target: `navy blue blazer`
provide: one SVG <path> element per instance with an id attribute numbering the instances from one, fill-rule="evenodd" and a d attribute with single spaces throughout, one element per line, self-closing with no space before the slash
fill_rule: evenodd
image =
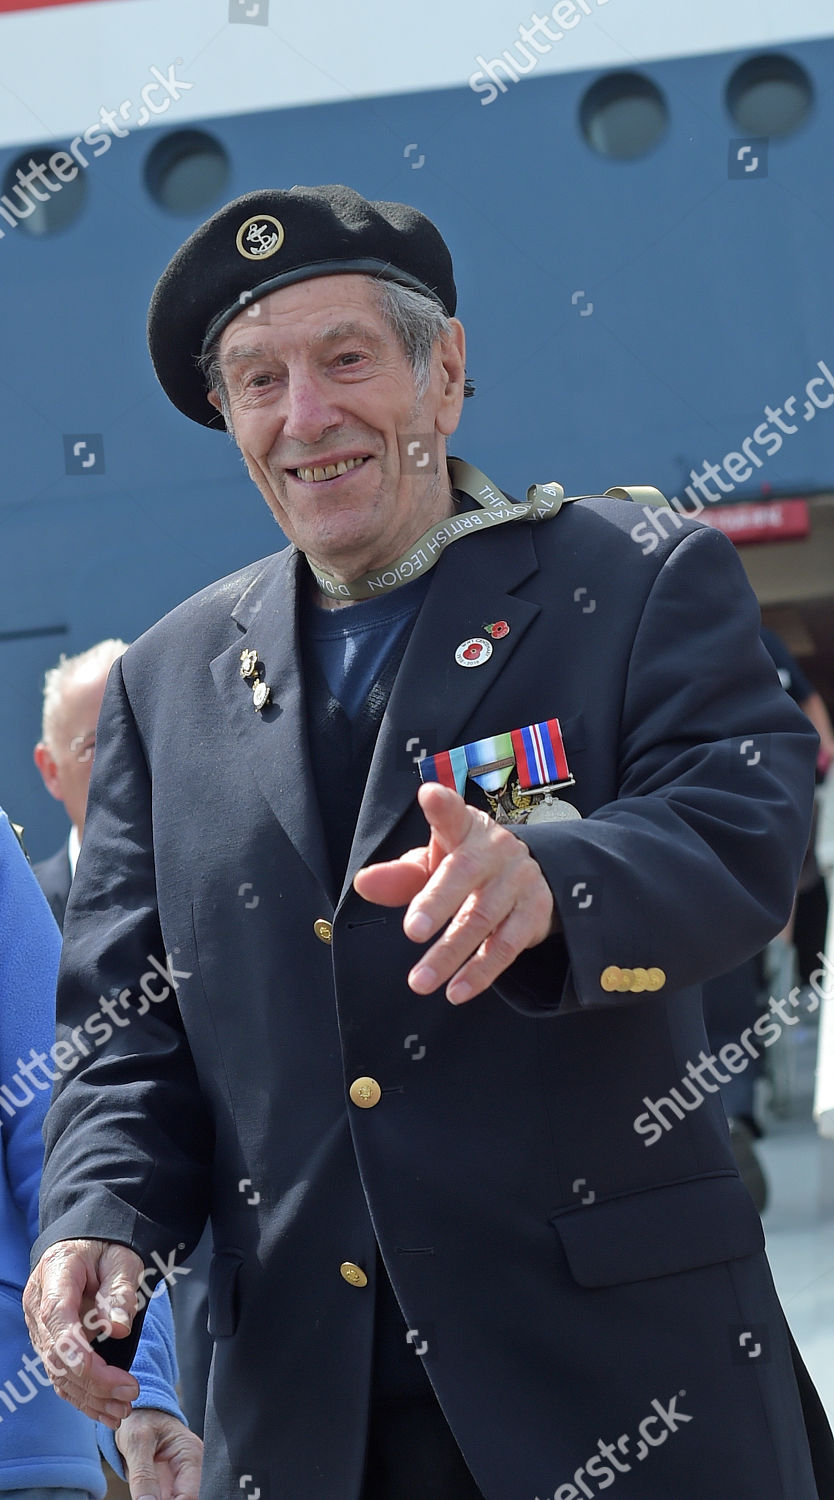
<path id="1" fill-rule="evenodd" d="M 486 1500 L 575 1500 L 610 1487 L 629 1499 L 813 1500 L 817 1493 L 784 1321 L 765 1260 L 761 1224 L 736 1170 L 716 1086 L 653 1132 L 637 1123 L 707 1049 L 698 986 L 761 948 L 787 919 L 809 826 L 817 736 L 783 691 L 759 636 L 759 611 L 733 547 L 716 531 L 685 522 L 648 557 L 632 538 L 629 502 L 595 499 L 566 507 L 554 521 L 470 535 L 445 551 L 434 571 L 380 729 L 343 889 L 334 903 L 308 759 L 296 602 L 307 564 L 290 548 L 203 591 L 149 630 L 113 667 L 102 708 L 84 841 L 68 908 L 59 1002 L 62 1035 L 88 1047 L 61 1081 L 48 1124 L 39 1252 L 57 1239 L 89 1234 L 130 1244 L 148 1260 L 190 1250 L 210 1208 L 215 1248 L 209 1300 L 216 1346 L 206 1423 L 205 1496 L 259 1487 L 262 1496 L 352 1500 L 360 1493 L 368 1408 L 377 1243 L 440 1404 Z M 525 954 L 490 992 L 461 1007 L 410 992 L 405 978 L 416 957 L 397 912 L 370 906 L 350 886 L 356 869 L 426 842 L 414 743 L 432 752 L 558 715 L 583 819 L 520 829 L 553 889 L 565 932 Z M 496 619 L 510 624 L 485 666 L 462 670 L 454 649 Z M 655 993 L 610 993 L 601 980 L 608 967 L 660 969 L 665 983 Z M 260 715 L 239 669 L 242 648 L 257 650 L 273 699 Z M 379 1104 L 357 1108 L 348 1087 L 360 1075 L 379 1081 Z"/>
<path id="2" fill-rule="evenodd" d="M 68 851 L 66 842 L 56 853 L 33 866 L 34 873 L 52 911 L 59 928 L 63 929 L 64 918 L 72 880 Z"/>

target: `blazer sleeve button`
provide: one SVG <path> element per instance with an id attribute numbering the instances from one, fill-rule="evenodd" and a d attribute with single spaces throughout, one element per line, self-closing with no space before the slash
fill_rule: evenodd
<path id="1" fill-rule="evenodd" d="M 366 1274 L 359 1266 L 354 1263 L 345 1261 L 340 1267 L 340 1273 L 345 1281 L 351 1285 L 360 1288 L 367 1286 L 368 1279 Z"/>

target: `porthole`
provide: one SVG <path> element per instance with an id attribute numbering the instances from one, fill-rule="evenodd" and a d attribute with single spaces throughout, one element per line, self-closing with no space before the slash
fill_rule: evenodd
<path id="1" fill-rule="evenodd" d="M 72 224 L 82 211 L 86 200 L 87 185 L 83 162 L 58 145 L 42 145 L 25 150 L 9 165 L 3 180 L 3 192 L 0 198 L 0 226 L 5 234 L 8 227 L 20 227 L 23 232 L 34 237 L 44 237 L 60 231 Z"/>
<path id="2" fill-rule="evenodd" d="M 148 190 L 155 201 L 169 212 L 184 215 L 198 214 L 214 203 L 222 194 L 229 177 L 229 163 L 225 149 L 214 137 L 200 130 L 184 130 L 166 136 L 155 145 L 149 154 L 145 167 L 145 179 Z"/>
<path id="3" fill-rule="evenodd" d="M 599 154 L 617 160 L 633 160 L 648 153 L 664 135 L 668 121 L 668 109 L 664 98 L 657 86 L 645 76 L 630 72 L 608 74 L 591 85 L 584 97 L 580 109 L 580 122 L 586 141 Z"/>
<path id="4" fill-rule="evenodd" d="M 790 58 L 780 54 L 767 54 L 750 59 L 735 70 L 727 86 L 727 101 L 729 110 L 738 129 L 750 137 L 784 137 L 798 129 L 809 115 L 813 101 L 813 88 L 809 76 L 801 66 Z"/>

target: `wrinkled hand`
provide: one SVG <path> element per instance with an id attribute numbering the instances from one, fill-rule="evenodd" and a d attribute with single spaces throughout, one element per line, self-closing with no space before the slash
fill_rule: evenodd
<path id="1" fill-rule="evenodd" d="M 554 930 L 555 907 L 552 892 L 527 847 L 507 826 L 499 825 L 484 812 L 470 806 L 456 792 L 435 782 L 421 786 L 417 798 L 431 830 L 428 846 L 409 851 L 397 860 L 369 866 L 355 874 L 354 887 L 362 898 L 385 907 L 409 904 L 403 923 L 406 936 L 418 943 L 426 942 L 448 923 L 440 939 L 420 958 L 408 977 L 409 986 L 418 994 L 429 994 L 445 983 L 447 1000 L 457 1005 L 485 991 L 525 949 L 536 946 Z"/>
<path id="2" fill-rule="evenodd" d="M 197 1500 L 200 1483 L 203 1447 L 202 1441 L 176 1418 L 166 1412 L 151 1408 L 137 1408 L 121 1424 L 115 1437 L 116 1445 L 124 1459 L 132 1500 L 187 1500 Z"/>
<path id="3" fill-rule="evenodd" d="M 57 1393 L 87 1415 L 113 1429 L 130 1413 L 130 1403 L 140 1394 L 136 1377 L 107 1363 L 91 1345 L 100 1334 L 118 1339 L 128 1337 L 137 1308 L 137 1290 L 145 1270 L 141 1258 L 126 1246 L 98 1240 L 82 1239 L 57 1242 L 46 1250 L 31 1275 L 24 1292 L 23 1304 L 30 1336 Z"/>

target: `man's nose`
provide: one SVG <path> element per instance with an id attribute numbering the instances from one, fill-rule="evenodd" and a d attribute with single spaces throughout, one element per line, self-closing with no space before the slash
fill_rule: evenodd
<path id="1" fill-rule="evenodd" d="M 309 445 L 314 443 L 329 429 L 338 425 L 341 417 L 340 409 L 329 398 L 322 381 L 314 373 L 304 372 L 290 373 L 287 384 L 284 429 L 284 436 Z"/>

